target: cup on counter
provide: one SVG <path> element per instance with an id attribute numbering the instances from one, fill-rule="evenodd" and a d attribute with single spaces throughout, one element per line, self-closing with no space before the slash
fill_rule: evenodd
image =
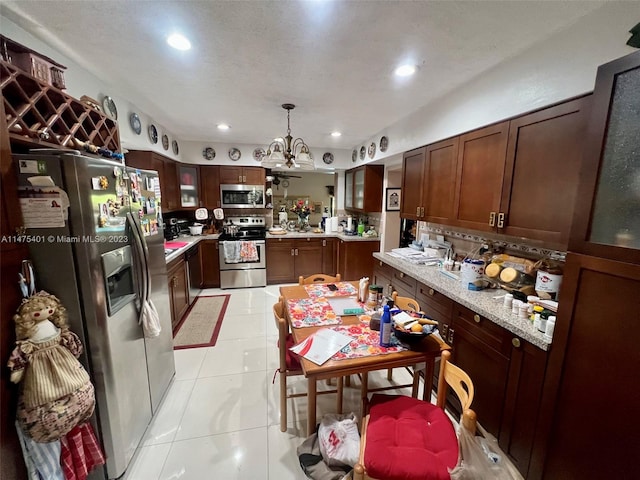
<path id="1" fill-rule="evenodd" d="M 342 225 L 338 225 L 337 230 L 338 233 L 342 233 L 344 231 L 344 227 Z"/>

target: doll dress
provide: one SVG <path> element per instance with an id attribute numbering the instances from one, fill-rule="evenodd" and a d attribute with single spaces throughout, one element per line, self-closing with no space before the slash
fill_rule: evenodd
<path id="1" fill-rule="evenodd" d="M 8 365 L 11 371 L 24 370 L 18 402 L 17 418 L 26 434 L 38 442 L 48 442 L 56 440 L 67 433 L 75 426 L 89 418 L 93 412 L 95 401 L 94 390 L 87 372 L 76 358 L 82 351 L 82 345 L 77 335 L 67 329 L 42 342 L 19 341 L 12 353 Z"/>

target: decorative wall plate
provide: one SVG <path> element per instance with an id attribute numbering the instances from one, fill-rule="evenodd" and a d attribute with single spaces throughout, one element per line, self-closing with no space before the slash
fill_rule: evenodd
<path id="1" fill-rule="evenodd" d="M 261 162 L 263 158 L 266 154 L 266 152 L 263 148 L 259 147 L 253 150 L 253 157 L 255 161 Z"/>
<path id="2" fill-rule="evenodd" d="M 329 164 L 333 163 L 334 159 L 334 157 L 332 153 L 330 152 L 325 152 L 323 156 L 323 161 L 325 164 Z"/>
<path id="3" fill-rule="evenodd" d="M 369 146 L 368 151 L 368 155 L 371 159 L 375 156 L 376 150 L 376 145 L 373 141 Z"/>
<path id="4" fill-rule="evenodd" d="M 358 154 L 357 148 L 352 151 L 352 162 L 356 162 Z"/>
<path id="5" fill-rule="evenodd" d="M 164 150 L 168 150 L 169 146 L 169 140 L 167 135 L 165 133 L 162 137 L 162 145 Z"/>
<path id="6" fill-rule="evenodd" d="M 211 147 L 207 147 L 203 149 L 202 156 L 207 160 L 212 160 L 215 158 L 216 154 L 215 150 Z"/>
<path id="7" fill-rule="evenodd" d="M 379 146 L 380 152 L 384 152 L 387 150 L 388 146 L 388 137 L 384 136 L 380 138 L 380 144 Z"/>
<path id="8" fill-rule="evenodd" d="M 178 155 L 179 151 L 179 146 L 176 140 L 173 140 L 172 143 L 172 149 L 174 154 L 177 155 Z"/>
<path id="9" fill-rule="evenodd" d="M 136 113 L 132 113 L 130 116 L 130 125 L 132 129 L 137 135 L 141 135 L 141 122 L 139 117 Z"/>
<path id="10" fill-rule="evenodd" d="M 156 144 L 158 141 L 158 134 L 156 126 L 154 124 L 150 124 L 148 128 L 148 132 L 150 140 L 152 144 Z"/>
<path id="11" fill-rule="evenodd" d="M 360 151 L 360 155 L 359 153 L 360 160 L 363 160 L 365 157 L 366 151 L 365 146 L 361 146 Z"/>
<path id="12" fill-rule="evenodd" d="M 231 160 L 236 161 L 240 159 L 241 157 L 241 151 L 237 148 L 234 147 L 229 150 L 228 155 Z"/>
<path id="13" fill-rule="evenodd" d="M 111 97 L 106 95 L 103 99 L 103 107 L 106 114 L 114 120 L 117 120 L 118 116 L 117 109 L 115 103 Z"/>

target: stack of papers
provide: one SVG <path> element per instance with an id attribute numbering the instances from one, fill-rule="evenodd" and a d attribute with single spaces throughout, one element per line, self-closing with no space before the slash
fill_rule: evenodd
<path id="1" fill-rule="evenodd" d="M 441 259 L 441 257 L 437 249 L 426 248 L 425 251 L 420 251 L 407 247 L 403 248 L 395 248 L 386 253 L 392 256 L 416 264 L 425 264 L 434 263 Z"/>
<path id="2" fill-rule="evenodd" d="M 339 351 L 351 342 L 353 338 L 347 335 L 335 331 L 329 328 L 324 328 L 309 337 L 302 342 L 290 348 L 291 351 L 319 365 L 323 364 Z"/>

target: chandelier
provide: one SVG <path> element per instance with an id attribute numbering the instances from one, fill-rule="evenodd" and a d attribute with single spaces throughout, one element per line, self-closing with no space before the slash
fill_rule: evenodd
<path id="1" fill-rule="evenodd" d="M 290 111 L 295 108 L 295 104 L 285 103 L 281 107 L 287 111 L 287 135 L 282 139 L 276 139 L 269 145 L 266 154 L 262 160 L 262 165 L 267 168 L 275 168 L 285 165 L 289 168 L 293 167 L 305 170 L 314 170 L 315 166 L 308 146 L 301 137 L 294 139 L 291 135 L 290 122 Z"/>

